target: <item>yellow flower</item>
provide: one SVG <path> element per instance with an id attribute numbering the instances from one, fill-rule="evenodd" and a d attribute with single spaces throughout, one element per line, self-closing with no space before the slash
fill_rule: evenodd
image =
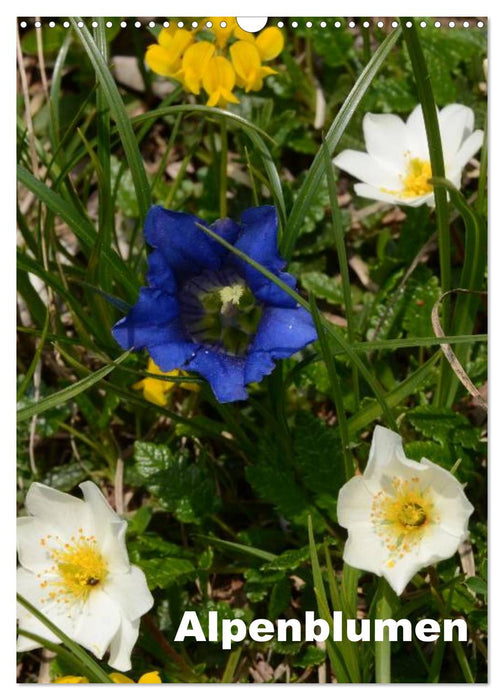
<path id="1" fill-rule="evenodd" d="M 169 393 L 178 385 L 182 388 L 192 391 L 199 391 L 199 387 L 197 383 L 191 382 L 185 382 L 181 383 L 162 380 L 158 380 L 152 377 L 146 377 L 133 385 L 133 388 L 138 389 L 143 391 L 144 398 L 152 403 L 162 406 L 167 404 Z M 150 357 L 149 359 L 147 369 L 150 374 L 157 374 L 163 376 L 170 376 L 175 377 L 184 376 L 187 374 L 179 369 L 168 372 L 163 372 Z"/>
<path id="2" fill-rule="evenodd" d="M 234 36 L 238 39 L 252 43 L 257 48 L 261 61 L 268 61 L 277 57 L 281 52 L 284 46 L 284 40 L 282 32 L 276 27 L 268 27 L 261 31 L 256 38 L 253 33 L 244 31 L 238 25 L 234 32 Z"/>
<path id="3" fill-rule="evenodd" d="M 277 27 L 267 27 L 256 36 L 241 29 L 234 17 L 211 17 L 203 20 L 196 29 L 190 31 L 173 26 L 163 29 L 159 34 L 158 43 L 148 46 L 145 58 L 147 65 L 157 74 L 180 81 L 187 91 L 198 95 L 203 87 L 208 96 L 207 105 L 212 106 L 226 107 L 228 103 L 239 104 L 239 99 L 232 93 L 235 86 L 244 88 L 246 92 L 261 90 L 265 76 L 276 74 L 274 70 L 261 64 L 276 58 L 281 52 L 284 45 L 284 37 Z M 212 27 L 206 27 L 211 22 Z"/>
<path id="4" fill-rule="evenodd" d="M 161 29 L 158 38 L 158 43 L 148 46 L 145 58 L 147 65 L 157 74 L 167 77 L 173 77 L 180 71 L 182 64 L 182 56 L 187 48 L 193 43 L 194 39 L 192 34 L 188 30 L 172 27 Z"/>
<path id="5" fill-rule="evenodd" d="M 212 25 L 210 29 L 215 36 L 217 45 L 220 48 L 224 48 L 231 37 L 234 31 L 238 26 L 236 18 L 232 17 L 211 17 L 204 21 L 205 26 L 207 21 L 211 21 Z M 220 26 L 225 23 L 224 27 Z"/>
<path id="6" fill-rule="evenodd" d="M 144 673 L 138 680 L 138 684 L 155 684 L 162 683 L 160 676 L 158 671 Z M 108 675 L 112 679 L 114 683 L 136 683 L 126 676 L 120 673 L 114 672 Z"/>
<path id="7" fill-rule="evenodd" d="M 180 76 L 185 88 L 194 94 L 199 94 L 202 84 L 203 77 L 207 69 L 209 60 L 211 59 L 215 51 L 215 45 L 207 41 L 201 41 L 188 47 L 184 54 L 182 61 L 182 68 Z"/>
<path id="8" fill-rule="evenodd" d="M 263 83 L 263 77 L 276 73 L 273 69 L 261 65 L 261 58 L 258 50 L 254 44 L 248 41 L 239 40 L 230 47 L 230 51 L 232 64 L 237 76 L 237 81 L 238 85 L 245 88 L 246 92 L 261 90 Z"/>
<path id="9" fill-rule="evenodd" d="M 203 77 L 203 86 L 209 97 L 206 105 L 225 107 L 228 102 L 239 103 L 239 99 L 232 93 L 236 80 L 233 66 L 229 60 L 222 56 L 211 57 L 208 63 L 206 72 Z"/>
<path id="10" fill-rule="evenodd" d="M 138 680 L 138 684 L 157 684 L 162 682 L 158 671 L 154 671 L 143 674 Z M 83 683 L 89 683 L 89 681 L 86 677 L 74 676 L 64 676 L 54 680 L 54 683 L 72 684 Z M 136 682 L 121 673 L 115 672 L 109 673 L 109 678 L 115 683 L 134 683 Z"/>

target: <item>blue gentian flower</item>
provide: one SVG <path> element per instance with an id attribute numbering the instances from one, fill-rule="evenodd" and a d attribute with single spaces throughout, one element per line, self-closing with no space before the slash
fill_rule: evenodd
<path id="1" fill-rule="evenodd" d="M 115 325 L 112 332 L 117 342 L 125 349 L 145 349 L 162 371 L 167 372 L 177 369 L 195 371 L 207 379 L 218 401 L 223 403 L 247 398 L 246 384 L 259 381 L 274 369 L 275 360 L 289 357 L 317 338 L 311 315 L 283 290 L 199 228 L 197 224 L 207 227 L 276 275 L 292 289 L 296 280 L 284 270 L 286 263 L 279 255 L 277 247 L 277 214 L 273 206 L 256 207 L 246 210 L 239 225 L 227 218 L 218 220 L 210 226 L 196 216 L 153 206 L 148 213 L 145 224 L 145 238 L 154 250 L 148 257 L 147 287 L 141 287 L 138 300 L 126 316 Z"/>

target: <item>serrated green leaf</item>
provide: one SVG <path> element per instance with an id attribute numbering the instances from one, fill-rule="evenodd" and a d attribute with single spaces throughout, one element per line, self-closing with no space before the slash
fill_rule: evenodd
<path id="1" fill-rule="evenodd" d="M 179 559 L 167 557 L 161 558 L 154 558 L 147 560 L 142 560 L 141 567 L 146 576 L 148 585 L 150 589 L 159 588 L 164 588 L 175 583 L 179 583 L 184 581 L 191 577 L 195 570 L 193 564 L 186 559 Z"/>
<path id="2" fill-rule="evenodd" d="M 302 274 L 300 280 L 303 287 L 307 292 L 311 293 L 318 299 L 323 299 L 333 304 L 342 305 L 344 300 L 342 290 L 341 281 L 330 277 L 326 273 L 315 271 L 311 271 Z"/>
<path id="3" fill-rule="evenodd" d="M 191 462 L 186 454 L 180 454 L 174 455 L 167 446 L 136 441 L 134 451 L 136 468 L 143 478 L 149 491 L 158 498 L 160 503 L 167 511 L 172 513 L 182 522 L 199 522 L 207 516 L 218 509 L 220 501 L 216 494 L 214 483 L 206 466 L 200 462 Z"/>

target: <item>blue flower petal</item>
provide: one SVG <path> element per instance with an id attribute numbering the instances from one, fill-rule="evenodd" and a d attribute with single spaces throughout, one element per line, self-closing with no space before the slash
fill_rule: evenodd
<path id="1" fill-rule="evenodd" d="M 154 250 L 148 257 L 148 265 L 147 280 L 150 285 L 163 290 L 169 294 L 174 295 L 177 293 L 178 285 L 171 268 L 168 265 L 163 253 L 158 250 Z"/>
<path id="2" fill-rule="evenodd" d="M 239 226 L 228 219 L 217 220 L 210 228 L 207 223 L 198 217 L 189 214 L 167 210 L 160 206 L 154 206 L 149 210 L 145 223 L 145 238 L 150 245 L 158 250 L 163 257 L 166 265 L 170 268 L 179 282 L 185 280 L 189 277 L 196 276 L 206 269 L 215 270 L 219 269 L 228 252 L 222 245 L 212 239 L 195 224 L 199 224 L 211 229 L 233 244 L 239 232 Z M 159 278 L 161 268 L 158 258 L 154 258 L 153 283 Z M 149 268 L 149 280 L 152 272 Z"/>
<path id="3" fill-rule="evenodd" d="M 258 328 L 248 353 L 267 352 L 275 359 L 287 358 L 308 344 L 314 341 L 317 336 L 311 315 L 302 306 L 294 309 L 284 308 L 266 307 L 264 311 Z"/>
<path id="4" fill-rule="evenodd" d="M 245 383 L 260 382 L 264 376 L 269 375 L 273 370 L 276 365 L 269 352 L 260 351 L 248 353 L 245 370 Z"/>
<path id="5" fill-rule="evenodd" d="M 187 363 L 186 368 L 197 372 L 207 379 L 218 401 L 222 403 L 246 399 L 247 393 L 244 384 L 245 359 L 214 350 L 201 348 L 193 358 Z"/>
<path id="6" fill-rule="evenodd" d="M 183 365 L 190 356 L 200 347 L 189 339 L 185 333 L 181 324 L 177 299 L 158 289 L 141 288 L 137 302 L 131 309 L 128 314 L 113 327 L 112 332 L 115 339 L 123 349 L 130 349 L 139 350 L 146 347 L 154 360 L 163 371 L 170 371 Z"/>
<path id="7" fill-rule="evenodd" d="M 242 232 L 235 245 L 240 250 L 278 276 L 293 289 L 296 281 L 290 274 L 281 272 L 285 267 L 286 263 L 280 256 L 278 251 L 277 236 L 278 223 L 276 209 L 270 205 L 248 209 L 243 213 L 241 223 Z M 268 304 L 290 308 L 294 308 L 297 304 L 291 297 L 249 264 L 234 256 L 231 264 L 241 272 L 255 296 L 261 301 Z"/>

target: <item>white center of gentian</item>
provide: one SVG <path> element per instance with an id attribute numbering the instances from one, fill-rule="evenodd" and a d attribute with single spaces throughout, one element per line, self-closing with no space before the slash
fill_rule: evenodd
<path id="1" fill-rule="evenodd" d="M 389 553 L 389 559 L 386 564 L 389 568 L 393 568 L 398 560 L 418 546 L 432 523 L 438 522 L 438 518 L 429 489 L 421 489 L 418 477 L 408 479 L 393 478 L 391 488 L 377 492 L 373 499 L 371 520 L 375 531 L 384 543 Z"/>
<path id="2" fill-rule="evenodd" d="M 233 272 L 219 271 L 204 274 L 194 278 L 184 285 L 179 299 L 182 318 L 187 332 L 193 340 L 208 347 L 223 350 L 230 355 L 241 356 L 245 354 L 256 331 L 262 314 L 262 309 L 243 279 Z"/>

